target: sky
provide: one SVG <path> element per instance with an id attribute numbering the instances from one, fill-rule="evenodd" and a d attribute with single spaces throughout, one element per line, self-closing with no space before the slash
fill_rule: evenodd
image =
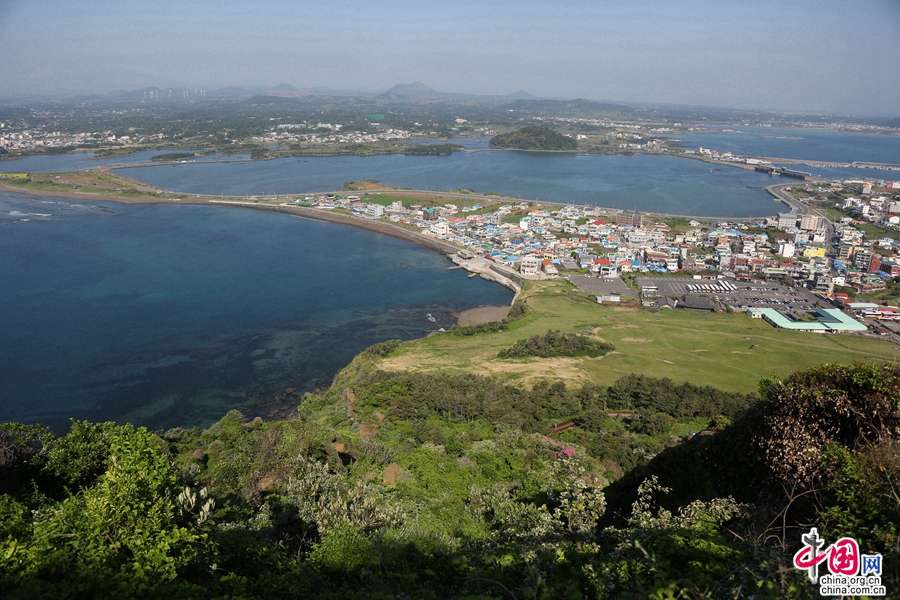
<path id="1" fill-rule="evenodd" d="M 93 93 L 159 87 L 214 89 L 229 86 L 273 86 L 284 83 L 300 88 L 381 92 L 397 84 L 418 81 L 441 92 L 499 95 L 523 90 L 541 97 L 593 99 L 598 101 L 679 104 L 862 116 L 900 117 L 900 0 L 555 0 L 459 0 L 436 2 L 429 0 L 262 0 L 239 2 L 232 0 L 0 0 L 0 97 Z"/>

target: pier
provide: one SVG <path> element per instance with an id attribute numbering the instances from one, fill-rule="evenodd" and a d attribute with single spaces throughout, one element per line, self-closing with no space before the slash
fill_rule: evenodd
<path id="1" fill-rule="evenodd" d="M 755 171 L 760 172 L 767 173 L 773 176 L 776 175 L 780 175 L 803 180 L 811 180 L 813 177 L 811 173 L 799 171 L 782 167 L 777 167 L 769 165 L 756 165 L 754 168 Z"/>

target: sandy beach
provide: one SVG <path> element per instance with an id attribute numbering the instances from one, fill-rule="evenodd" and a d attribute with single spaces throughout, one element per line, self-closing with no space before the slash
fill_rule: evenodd
<path id="1" fill-rule="evenodd" d="M 475 308 L 460 312 L 458 318 L 458 325 L 462 326 L 466 326 L 502 320 L 509 314 L 510 306 L 488 306 Z"/>

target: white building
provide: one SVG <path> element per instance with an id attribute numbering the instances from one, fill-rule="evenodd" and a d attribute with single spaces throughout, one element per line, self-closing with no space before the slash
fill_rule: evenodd
<path id="1" fill-rule="evenodd" d="M 437 236 L 443 236 L 448 234 L 450 230 L 449 224 L 444 221 L 438 221 L 430 226 L 429 232 Z"/>
<path id="2" fill-rule="evenodd" d="M 369 218 L 380 218 L 384 216 L 384 206 L 379 204 L 371 203 L 366 206 L 365 212 L 365 216 Z"/>
<path id="3" fill-rule="evenodd" d="M 796 247 L 794 243 L 786 241 L 780 241 L 778 248 L 778 254 L 786 258 L 791 258 L 795 256 Z"/>
<path id="4" fill-rule="evenodd" d="M 520 262 L 520 274 L 527 275 L 537 276 L 540 272 L 542 265 L 542 260 L 540 257 L 533 255 L 525 255 Z"/>

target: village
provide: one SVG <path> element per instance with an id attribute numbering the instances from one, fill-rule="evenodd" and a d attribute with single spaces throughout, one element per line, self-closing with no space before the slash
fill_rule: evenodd
<path id="1" fill-rule="evenodd" d="M 652 307 L 745 311 L 780 327 L 818 331 L 867 331 L 864 321 L 878 334 L 900 333 L 900 311 L 893 297 L 890 303 L 870 300 L 900 278 L 900 243 L 890 234 L 900 223 L 900 195 L 889 192 L 900 188 L 900 182 L 882 181 L 871 183 L 835 181 L 825 187 L 798 183 L 793 193 L 840 190 L 859 193 L 863 198 L 849 197 L 833 210 L 851 214 L 832 221 L 805 206 L 814 196 L 798 198 L 805 210 L 740 221 L 676 218 L 580 205 L 554 205 L 524 201 L 468 200 L 434 206 L 396 199 L 386 206 L 378 194 L 307 196 L 289 203 L 330 211 L 349 212 L 363 218 L 385 220 L 462 249 L 459 253 L 469 270 L 489 270 L 527 280 L 567 277 L 584 291 L 595 294 L 599 303 L 639 302 Z M 859 320 L 815 311 L 833 311 L 835 306 L 848 312 Z M 887 193 L 872 197 L 873 188 Z"/>

